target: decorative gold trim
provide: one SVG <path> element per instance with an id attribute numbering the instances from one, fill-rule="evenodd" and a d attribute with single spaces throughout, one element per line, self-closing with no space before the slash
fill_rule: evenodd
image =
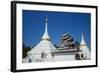
<path id="1" fill-rule="evenodd" d="M 42 40 L 52 41 L 50 40 L 52 39 L 46 38 L 42 38 Z"/>

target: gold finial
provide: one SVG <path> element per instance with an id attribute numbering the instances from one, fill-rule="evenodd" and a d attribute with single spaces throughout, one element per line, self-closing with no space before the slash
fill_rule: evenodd
<path id="1" fill-rule="evenodd" d="M 48 22 L 48 17 L 46 15 L 46 19 L 45 20 L 47 24 Z"/>
<path id="2" fill-rule="evenodd" d="M 46 40 L 50 41 L 50 38 L 48 34 L 48 19 L 46 15 L 45 23 L 46 21 L 45 26 L 45 30 L 44 34 L 42 38 L 42 40 Z"/>

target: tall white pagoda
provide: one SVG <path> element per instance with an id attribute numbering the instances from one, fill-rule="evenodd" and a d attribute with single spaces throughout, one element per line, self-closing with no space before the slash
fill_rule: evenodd
<path id="1" fill-rule="evenodd" d="M 90 60 L 90 53 L 89 48 L 88 48 L 86 43 L 84 39 L 84 34 L 82 32 L 81 36 L 82 35 L 80 46 L 80 50 L 83 51 L 79 53 L 82 54 L 83 54 L 83 58 L 87 60 Z"/>
<path id="2" fill-rule="evenodd" d="M 32 50 L 27 53 L 27 56 L 25 60 L 23 61 L 26 62 L 24 61 L 29 62 L 41 62 L 48 61 L 46 62 L 50 61 L 53 61 L 54 60 L 53 57 L 53 51 L 56 51 L 56 49 L 54 45 L 52 43 L 50 38 L 48 34 L 48 19 L 46 16 L 45 23 L 45 31 L 40 42 L 33 48 L 32 49 Z"/>

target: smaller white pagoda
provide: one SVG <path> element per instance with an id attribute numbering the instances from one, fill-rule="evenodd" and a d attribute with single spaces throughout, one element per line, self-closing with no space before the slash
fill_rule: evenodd
<path id="1" fill-rule="evenodd" d="M 84 39 L 84 34 L 82 32 L 81 36 L 82 35 L 80 46 L 80 50 L 83 52 L 80 52 L 81 59 L 90 60 L 91 59 L 90 54 L 89 48 L 88 48 L 86 43 Z"/>

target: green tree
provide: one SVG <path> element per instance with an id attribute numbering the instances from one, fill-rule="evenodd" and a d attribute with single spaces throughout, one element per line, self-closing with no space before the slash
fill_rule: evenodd
<path id="1" fill-rule="evenodd" d="M 26 44 L 23 44 L 22 51 L 22 58 L 25 58 L 27 56 L 27 52 L 31 50 L 31 48 L 30 47 L 25 45 Z"/>

